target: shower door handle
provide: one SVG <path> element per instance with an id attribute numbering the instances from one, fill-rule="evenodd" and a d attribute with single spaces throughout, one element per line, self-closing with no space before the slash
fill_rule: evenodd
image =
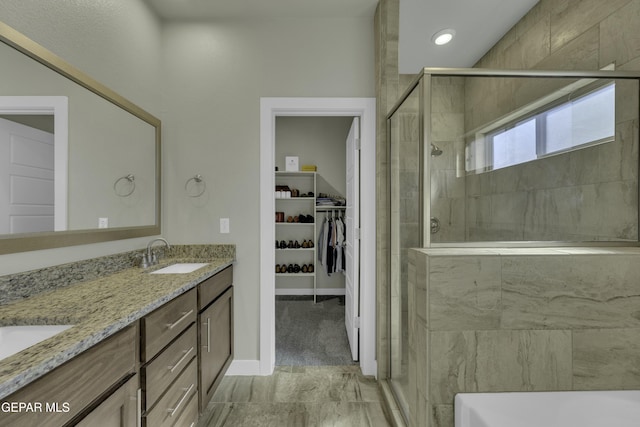
<path id="1" fill-rule="evenodd" d="M 431 217 L 430 222 L 431 234 L 436 234 L 440 229 L 440 221 L 439 219 L 435 217 Z"/>

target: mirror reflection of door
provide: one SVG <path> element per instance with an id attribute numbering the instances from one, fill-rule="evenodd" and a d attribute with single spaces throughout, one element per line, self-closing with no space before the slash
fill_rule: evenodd
<path id="1" fill-rule="evenodd" d="M 4 116 L 0 120 L 0 234 L 7 234 L 54 231 L 55 198 L 54 193 L 54 149 L 53 116 L 28 116 L 27 121 L 41 129 L 16 122 L 21 116 Z M 45 123 L 35 125 L 35 122 Z"/>

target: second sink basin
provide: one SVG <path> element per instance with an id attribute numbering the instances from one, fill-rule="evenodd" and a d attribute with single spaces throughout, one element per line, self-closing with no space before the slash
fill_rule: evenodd
<path id="1" fill-rule="evenodd" d="M 154 271 L 149 274 L 179 274 L 190 273 L 209 264 L 207 263 L 176 263 L 155 271 Z"/>
<path id="2" fill-rule="evenodd" d="M 0 360 L 8 357 L 51 337 L 73 326 L 74 325 L 29 325 L 25 326 L 10 326 L 0 327 Z"/>

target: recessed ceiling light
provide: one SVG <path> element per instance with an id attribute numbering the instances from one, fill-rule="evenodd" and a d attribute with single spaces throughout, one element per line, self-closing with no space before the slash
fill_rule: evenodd
<path id="1" fill-rule="evenodd" d="M 435 33 L 432 37 L 431 41 L 437 45 L 443 45 L 448 43 L 452 40 L 455 35 L 455 30 L 451 29 L 444 29 Z"/>

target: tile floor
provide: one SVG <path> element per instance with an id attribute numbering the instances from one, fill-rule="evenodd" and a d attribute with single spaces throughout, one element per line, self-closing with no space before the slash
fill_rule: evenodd
<path id="1" fill-rule="evenodd" d="M 390 425 L 383 409 L 382 397 L 377 383 L 374 378 L 362 376 L 358 366 L 277 366 L 272 376 L 231 376 L 225 377 L 200 421 L 198 427 L 272 426 L 277 427 L 332 426 L 339 427 L 385 427 Z"/>

